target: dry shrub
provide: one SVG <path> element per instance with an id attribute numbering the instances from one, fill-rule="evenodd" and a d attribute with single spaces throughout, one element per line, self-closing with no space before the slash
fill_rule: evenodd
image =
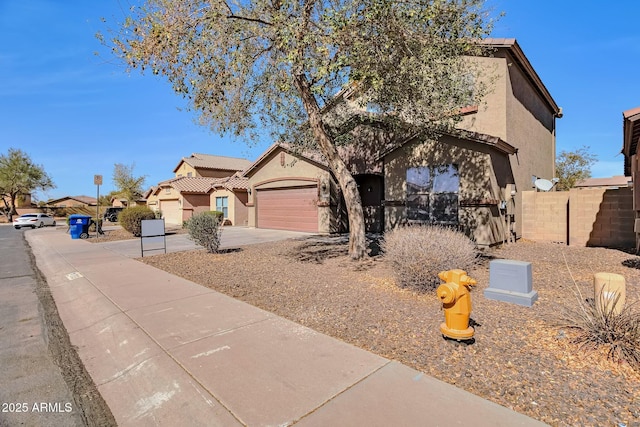
<path id="1" fill-rule="evenodd" d="M 222 216 L 215 211 L 203 212 L 192 216 L 185 224 L 189 234 L 189 238 L 206 249 L 208 253 L 216 253 L 218 250 L 220 245 L 221 227 Z"/>
<path id="2" fill-rule="evenodd" d="M 593 299 L 585 299 L 578 295 L 578 305 L 566 309 L 562 319 L 562 326 L 577 330 L 579 334 L 572 340 L 583 348 L 595 349 L 603 346 L 608 349 L 608 358 L 617 362 L 625 361 L 635 370 L 640 371 L 640 313 L 637 309 L 638 303 L 626 304 L 619 314 L 611 310 L 604 310 L 598 307 L 613 307 L 617 303 L 619 295 L 613 300 L 605 300 L 604 287 L 601 293 L 597 296 L 600 300 L 598 305 Z"/>
<path id="3" fill-rule="evenodd" d="M 441 280 L 437 277 L 438 272 L 454 269 L 461 269 L 467 271 L 477 262 L 477 254 L 474 243 L 465 235 L 452 229 L 438 226 L 409 226 L 395 229 L 386 233 L 381 245 L 385 258 L 391 263 L 398 282 L 400 286 L 426 291 L 435 289 Z"/>

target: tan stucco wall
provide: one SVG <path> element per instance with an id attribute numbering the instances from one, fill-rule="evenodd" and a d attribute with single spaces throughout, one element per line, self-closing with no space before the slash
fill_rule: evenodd
<path id="1" fill-rule="evenodd" d="M 209 203 L 210 202 L 210 198 L 209 194 L 183 194 L 182 205 L 183 217 L 183 221 L 186 221 L 194 215 L 203 212 L 211 210 Z"/>
<path id="2" fill-rule="evenodd" d="M 256 189 L 295 187 L 300 186 L 308 186 L 313 183 L 323 184 L 328 190 L 332 188 L 332 178 L 328 171 L 304 159 L 296 157 L 282 149 L 277 149 L 262 161 L 260 165 L 249 173 L 249 187 L 253 190 L 248 199 L 248 225 L 255 228 L 257 211 L 255 204 Z M 332 232 L 334 224 L 330 201 L 330 191 L 321 192 L 319 203 L 328 205 L 318 207 L 318 232 L 327 233 Z M 284 159 L 281 158 L 281 153 L 284 153 Z"/>
<path id="3" fill-rule="evenodd" d="M 491 199 L 504 200 L 503 184 L 499 186 L 498 181 L 504 181 L 508 178 L 496 174 L 496 170 L 505 173 L 508 160 L 506 155 L 497 154 L 490 148 L 477 143 L 446 137 L 439 142 L 414 142 L 385 156 L 385 229 L 391 229 L 406 222 L 406 207 L 402 204 L 406 203 L 406 168 L 433 165 L 457 164 L 460 182 L 459 202 Z M 459 206 L 459 220 L 462 227 L 479 245 L 488 245 L 504 241 L 506 232 L 506 223 L 496 206 Z"/>
<path id="4" fill-rule="evenodd" d="M 192 177 L 206 177 L 221 178 L 231 176 L 237 171 L 232 171 L 212 169 L 196 168 L 189 165 L 185 162 L 182 162 L 176 170 L 175 175 L 177 177 L 188 177 L 190 172 Z"/>
<path id="5" fill-rule="evenodd" d="M 148 207 L 154 211 L 160 210 L 159 209 L 158 196 L 154 194 L 147 196 L 147 204 L 146 202 L 147 207 Z"/>
<path id="6" fill-rule="evenodd" d="M 210 195 L 210 202 L 211 210 L 216 210 L 216 197 L 228 197 L 228 218 L 232 226 L 246 226 L 248 223 L 248 209 L 246 205 L 247 201 L 247 193 L 241 192 L 233 192 L 226 189 L 215 189 Z"/>
<path id="7" fill-rule="evenodd" d="M 188 177 L 190 172 L 192 177 L 196 177 L 199 176 L 196 171 L 193 167 L 184 162 L 181 162 L 175 173 L 176 178 L 177 177 Z"/>
<path id="8" fill-rule="evenodd" d="M 555 158 L 556 142 L 554 113 L 534 88 L 514 59 L 505 50 L 498 50 L 492 58 L 477 58 L 485 70 L 492 70 L 494 82 L 492 91 L 485 99 L 485 104 L 480 106 L 477 113 L 466 116 L 460 125 L 461 128 L 498 137 L 518 149 L 517 155 L 509 157 L 517 191 L 515 199 L 516 232 L 519 237 L 522 233 L 522 192 L 532 189 L 532 175 L 551 180 L 555 172 Z"/>

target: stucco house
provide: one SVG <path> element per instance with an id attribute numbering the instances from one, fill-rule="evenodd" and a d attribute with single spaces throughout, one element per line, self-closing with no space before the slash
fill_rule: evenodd
<path id="1" fill-rule="evenodd" d="M 47 201 L 47 207 L 63 208 L 66 207 L 80 207 L 97 206 L 97 199 L 93 197 L 80 195 L 82 196 L 67 196 L 60 198 Z"/>
<path id="2" fill-rule="evenodd" d="M 174 177 L 159 183 L 146 192 L 147 204 L 151 209 L 160 211 L 167 224 L 180 225 L 196 213 L 213 210 L 218 210 L 224 212 L 226 222 L 235 225 L 247 225 L 247 209 L 246 205 L 247 193 L 246 179 L 241 177 L 239 173 L 252 163 L 246 159 L 195 153 L 188 157 L 182 158 L 174 169 Z"/>
<path id="3" fill-rule="evenodd" d="M 348 150 L 342 149 L 342 155 L 359 186 L 368 231 L 378 231 L 409 223 L 433 223 L 453 226 L 465 231 L 480 245 L 490 245 L 521 235 L 521 192 L 532 188 L 532 176 L 552 179 L 555 173 L 556 121 L 562 113 L 521 49 L 515 39 L 490 39 L 483 41 L 495 49 L 492 55 L 473 59 L 492 71 L 494 82 L 493 91 L 486 97 L 484 105 L 467 107 L 459 130 L 443 136 L 436 141 L 408 135 L 404 138 L 386 136 L 372 125 L 358 130 L 358 144 Z M 277 143 L 247 169 L 248 186 L 249 226 L 323 232 L 345 231 L 347 222 L 336 182 L 321 156 L 297 152 Z M 344 102 L 356 104 L 356 94 L 344 90 L 340 95 Z"/>
<path id="4" fill-rule="evenodd" d="M 340 205 L 337 196 L 337 185 L 328 165 L 320 153 L 316 152 L 298 153 L 285 144 L 277 143 L 270 147 L 249 167 L 245 170 L 244 175 L 248 180 L 248 225 L 252 227 L 313 232 L 328 233 L 344 231 L 344 227 L 340 225 Z"/>

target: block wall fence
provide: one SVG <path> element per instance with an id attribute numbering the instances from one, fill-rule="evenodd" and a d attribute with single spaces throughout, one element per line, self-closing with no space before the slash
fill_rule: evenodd
<path id="1" fill-rule="evenodd" d="M 573 189 L 563 192 L 545 192 L 525 191 L 522 198 L 523 227 L 522 237 L 528 240 L 561 243 L 573 246 L 592 246 L 626 248 L 635 247 L 633 193 L 631 188 L 608 189 L 604 188 L 594 188 L 590 189 Z"/>

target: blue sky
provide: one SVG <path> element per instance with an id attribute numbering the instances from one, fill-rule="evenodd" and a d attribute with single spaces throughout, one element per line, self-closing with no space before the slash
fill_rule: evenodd
<path id="1" fill-rule="evenodd" d="M 52 177 L 58 188 L 36 195 L 40 200 L 77 195 L 95 196 L 94 174 L 101 174 L 104 178 L 101 195 L 113 190 L 112 178 L 114 163 L 135 164 L 134 174 L 147 176 L 147 187 L 170 177 L 180 158 L 198 152 L 254 159 L 273 142 L 266 138 L 251 145 L 220 137 L 195 124 L 193 114 L 184 110 L 185 103 L 159 76 L 128 74 L 97 41 L 94 33 L 107 30 L 101 19 L 121 20 L 128 1 L 44 0 L 0 0 L 0 130 L 0 153 L 5 154 L 10 147 L 22 149 Z M 486 5 L 507 14 L 497 22 L 493 37 L 515 37 L 565 115 L 557 121 L 557 150 L 574 150 L 586 144 L 600 159 L 591 170 L 595 178 L 622 174 L 623 158 L 619 153 L 622 145 L 622 111 L 640 106 L 640 33 L 634 20 L 640 11 L 640 2 L 629 0 L 601 4 L 597 7 L 583 2 L 548 0 L 489 0 Z"/>

